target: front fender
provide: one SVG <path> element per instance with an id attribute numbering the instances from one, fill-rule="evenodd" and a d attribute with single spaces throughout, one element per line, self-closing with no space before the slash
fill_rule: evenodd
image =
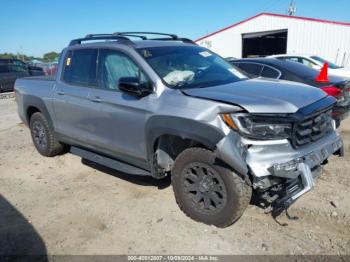
<path id="1" fill-rule="evenodd" d="M 163 135 L 171 135 L 178 136 L 185 139 L 191 139 L 197 141 L 205 146 L 210 149 L 214 150 L 218 142 L 225 136 L 223 132 L 219 129 L 210 125 L 190 119 L 183 118 L 174 116 L 152 116 L 148 121 L 145 128 L 146 136 L 146 142 L 148 159 L 149 161 L 152 157 L 155 142 L 158 138 Z"/>

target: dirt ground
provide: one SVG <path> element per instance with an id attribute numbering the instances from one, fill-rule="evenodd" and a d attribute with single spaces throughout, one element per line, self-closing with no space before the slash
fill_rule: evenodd
<path id="1" fill-rule="evenodd" d="M 254 206 L 249 206 L 242 218 L 231 227 L 220 229 L 195 222 L 185 216 L 176 205 L 169 181 L 157 181 L 146 178 L 131 177 L 108 169 L 91 167 L 83 163 L 79 157 L 68 154 L 52 158 L 44 158 L 37 153 L 31 141 L 29 131 L 19 120 L 14 99 L 0 99 L 0 254 L 17 254 L 25 252 L 39 254 L 209 254 L 350 254 L 350 121 L 344 122 L 341 131 L 344 139 L 346 154 L 345 158 L 332 157 L 323 174 L 317 181 L 315 188 L 290 208 L 290 213 L 299 217 L 298 221 L 290 221 L 282 214 L 278 221 L 288 222 L 288 226 L 279 226 L 273 218 Z"/>

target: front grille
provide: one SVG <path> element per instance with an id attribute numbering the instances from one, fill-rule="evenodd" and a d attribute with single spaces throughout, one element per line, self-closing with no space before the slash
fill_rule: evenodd
<path id="1" fill-rule="evenodd" d="M 328 110 L 309 117 L 305 118 L 301 121 L 294 124 L 292 141 L 294 147 L 300 147 L 316 141 L 320 139 L 333 130 L 332 121 L 332 110 Z"/>

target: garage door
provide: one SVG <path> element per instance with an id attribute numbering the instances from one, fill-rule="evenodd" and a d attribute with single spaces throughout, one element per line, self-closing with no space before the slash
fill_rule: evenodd
<path id="1" fill-rule="evenodd" d="M 282 29 L 282 30 L 268 31 L 243 34 L 242 35 L 242 58 L 251 57 L 258 57 L 277 54 L 286 54 L 287 48 L 288 29 Z"/>

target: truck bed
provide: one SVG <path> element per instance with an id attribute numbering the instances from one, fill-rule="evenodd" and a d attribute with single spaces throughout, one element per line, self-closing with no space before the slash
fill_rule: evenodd
<path id="1" fill-rule="evenodd" d="M 22 78 L 21 79 L 31 80 L 44 81 L 55 81 L 56 79 L 56 75 L 50 75 L 48 76 L 34 76 Z"/>

